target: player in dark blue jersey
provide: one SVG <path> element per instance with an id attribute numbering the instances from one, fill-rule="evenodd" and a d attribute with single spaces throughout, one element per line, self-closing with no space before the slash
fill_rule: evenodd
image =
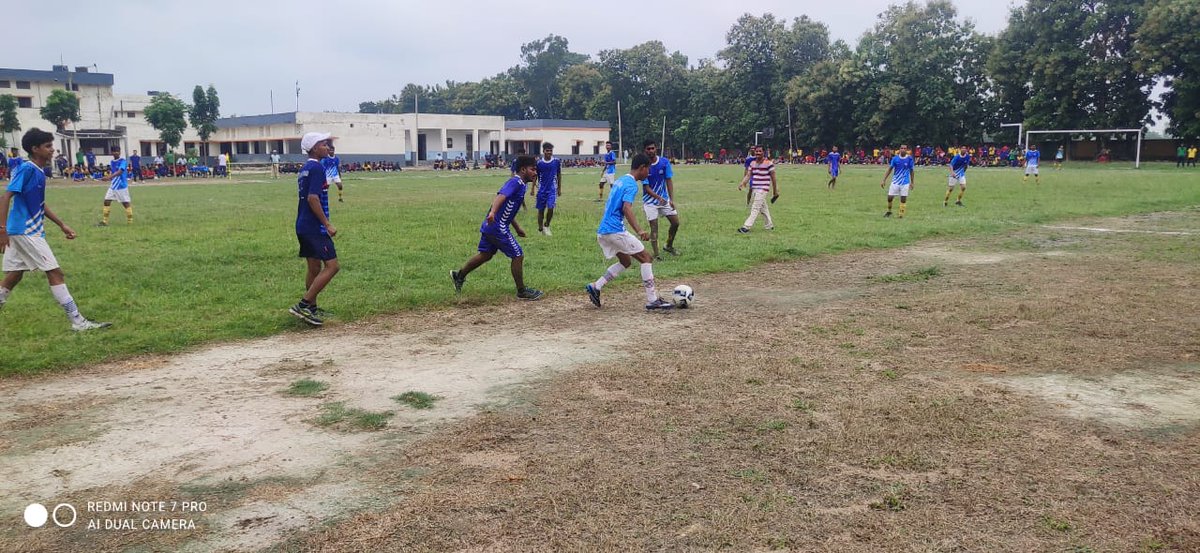
<path id="1" fill-rule="evenodd" d="M 527 185 L 537 177 L 538 169 L 536 161 L 532 156 L 518 156 L 514 162 L 514 175 L 502 186 L 493 200 L 491 206 L 480 227 L 481 238 L 478 244 L 478 253 L 469 259 L 461 269 L 449 272 L 457 294 L 461 292 L 467 275 L 492 259 L 496 252 L 500 251 L 510 258 L 511 271 L 519 299 L 537 300 L 545 296 L 542 292 L 525 286 L 523 278 L 523 251 L 509 229 L 515 230 L 517 237 L 526 237 L 525 233 L 516 220 L 516 216 L 522 206 Z"/>
<path id="2" fill-rule="evenodd" d="M 603 159 L 604 163 L 599 184 L 599 194 L 595 202 L 604 202 L 603 194 L 604 186 L 607 183 L 611 187 L 615 181 L 615 175 L 617 159 L 616 152 L 613 151 L 613 146 L 611 141 L 605 142 L 606 152 Z"/>
<path id="3" fill-rule="evenodd" d="M 830 179 L 827 184 L 828 188 L 832 190 L 836 187 L 836 182 L 840 172 L 840 167 L 841 155 L 838 151 L 838 148 L 835 144 L 827 156 L 828 166 L 828 174 L 830 175 Z"/>
<path id="4" fill-rule="evenodd" d="M 321 326 L 328 314 L 317 307 L 317 297 L 340 270 L 335 247 L 332 240 L 338 232 L 329 219 L 328 192 L 329 181 L 321 161 L 328 156 L 331 144 L 331 135 L 327 133 L 311 132 L 304 135 L 301 141 L 301 148 L 310 156 L 298 174 L 298 203 L 295 229 L 299 245 L 299 256 L 307 260 L 306 291 L 300 302 L 290 308 L 289 312 L 313 326 Z"/>
<path id="5" fill-rule="evenodd" d="M 536 195 L 536 203 L 538 227 L 539 233 L 551 236 L 550 226 L 554 213 L 557 197 L 563 193 L 561 187 L 562 181 L 561 160 L 553 157 L 553 145 L 547 142 L 543 144 L 543 157 L 536 161 L 537 180 L 533 191 Z"/>

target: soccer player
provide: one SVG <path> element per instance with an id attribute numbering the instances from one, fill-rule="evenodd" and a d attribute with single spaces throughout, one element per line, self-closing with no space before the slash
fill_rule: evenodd
<path id="1" fill-rule="evenodd" d="M 772 204 L 779 196 L 774 164 L 770 160 L 766 159 L 763 148 L 760 146 L 755 149 L 755 156 L 738 188 L 739 191 L 748 185 L 753 193 L 753 201 L 750 208 L 750 215 L 737 232 L 744 234 L 749 233 L 760 213 L 764 216 L 764 230 L 774 230 L 774 223 L 769 211 L 769 205 L 766 199 L 768 184 L 773 196 L 770 200 Z"/>
<path id="2" fill-rule="evenodd" d="M 644 288 L 647 300 L 646 310 L 663 310 L 673 308 L 673 304 L 658 297 L 652 267 L 652 260 L 641 241 L 649 238 L 649 233 L 638 226 L 632 206 L 640 187 L 640 183 L 649 177 L 651 162 L 645 154 L 635 154 L 631 160 L 631 172 L 619 178 L 610 189 L 610 193 L 598 231 L 598 242 L 606 259 L 617 258 L 618 262 L 612 264 L 598 280 L 584 287 L 595 307 L 601 307 L 601 289 L 631 265 L 631 260 L 636 259 L 639 263 Z M 626 221 L 637 235 L 627 232 L 625 225 Z"/>
<path id="3" fill-rule="evenodd" d="M 642 186 L 643 196 L 643 208 L 650 227 L 650 238 L 653 249 L 653 259 L 660 260 L 658 244 L 658 219 L 661 215 L 669 220 L 668 236 L 663 251 L 672 255 L 680 255 L 673 245 L 679 226 L 679 218 L 673 198 L 673 171 L 670 161 L 665 157 L 658 155 L 657 142 L 651 139 L 643 142 L 644 154 L 650 162 L 648 177 Z"/>
<path id="4" fill-rule="evenodd" d="M 111 178 L 110 186 L 105 195 L 102 210 L 102 221 L 96 226 L 108 226 L 111 209 L 111 203 L 115 200 L 122 204 L 127 218 L 127 224 L 132 224 L 133 218 L 133 212 L 129 190 L 128 167 L 127 160 L 121 157 L 120 148 L 112 148 L 113 159 L 110 165 Z"/>
<path id="5" fill-rule="evenodd" d="M 1055 169 L 1057 170 L 1061 169 L 1064 158 L 1064 148 L 1060 145 L 1057 149 L 1055 156 Z"/>
<path id="6" fill-rule="evenodd" d="M 914 160 L 909 154 L 907 144 L 902 144 L 897 154 L 891 158 L 887 171 L 881 184 L 881 188 L 886 187 L 889 174 L 892 178 L 891 186 L 888 190 L 887 207 L 884 217 L 892 217 L 893 200 L 896 196 L 900 196 L 899 218 L 903 218 L 905 214 L 907 197 L 910 191 L 915 188 L 914 167 Z"/>
<path id="7" fill-rule="evenodd" d="M 536 201 L 535 205 L 538 212 L 537 219 L 539 233 L 548 236 L 552 235 L 550 228 L 557 197 L 562 194 L 561 186 L 562 182 L 561 161 L 553 157 L 553 145 L 547 142 L 543 144 L 543 157 L 536 161 L 537 181 L 531 193 L 536 193 Z"/>
<path id="8" fill-rule="evenodd" d="M 604 168 L 602 169 L 601 178 L 599 182 L 599 194 L 596 202 L 602 202 L 604 186 L 606 183 L 611 188 L 615 180 L 615 174 L 617 158 L 616 154 L 613 150 L 612 142 L 608 140 L 605 144 L 606 149 L 606 153 L 604 157 Z"/>
<path id="9" fill-rule="evenodd" d="M 325 171 L 327 181 L 331 184 L 337 185 L 338 193 L 338 202 L 343 203 L 343 187 L 342 180 L 340 176 L 340 158 L 336 157 L 334 145 L 330 142 L 328 156 L 321 160 L 322 165 Z"/>
<path id="10" fill-rule="evenodd" d="M 96 170 L 96 157 L 94 152 L 89 148 L 85 153 L 85 157 L 89 174 L 90 173 L 94 173 Z M 16 148 L 13 148 L 14 152 L 16 151 Z"/>
<path id="11" fill-rule="evenodd" d="M 543 292 L 525 286 L 523 278 L 523 250 L 511 233 L 510 227 L 515 230 L 518 237 L 526 237 L 525 233 L 515 219 L 522 205 L 527 186 L 537 178 L 538 170 L 536 159 L 531 156 L 517 156 L 515 165 L 517 174 L 506 181 L 495 196 L 480 228 L 481 237 L 478 246 L 478 253 L 469 259 L 460 270 L 450 272 L 456 293 L 461 294 L 462 288 L 469 273 L 491 260 L 498 250 L 509 257 L 512 275 L 519 299 L 530 300 L 538 300 L 544 296 Z"/>
<path id="12" fill-rule="evenodd" d="M 280 170 L 280 156 L 276 150 L 272 150 L 270 155 L 271 169 L 272 178 L 275 179 L 279 178 Z"/>
<path id="13" fill-rule="evenodd" d="M 75 239 L 76 233 L 60 219 L 45 202 L 46 179 L 41 167 L 49 163 L 53 155 L 54 136 L 50 133 L 32 127 L 22 138 L 22 146 L 29 154 L 31 160 L 20 164 L 10 180 L 0 201 L 0 220 L 5 220 L 7 225 L 0 228 L 0 250 L 3 254 L 2 269 L 5 275 L 0 283 L 0 310 L 2 310 L 12 291 L 28 271 L 45 271 L 52 296 L 66 312 L 74 331 L 84 331 L 108 327 L 111 323 L 99 323 L 88 320 L 80 312 L 65 283 L 65 277 L 45 237 L 44 222 L 48 219 L 58 225 L 68 240 Z M 8 326 L 20 328 L 17 322 Z"/>
<path id="14" fill-rule="evenodd" d="M 317 297 L 340 270 L 333 239 L 338 232 L 329 219 L 328 194 L 329 183 L 321 160 L 328 156 L 331 135 L 327 133 L 309 132 L 301 139 L 301 148 L 310 155 L 298 175 L 298 208 L 295 228 L 299 246 L 299 256 L 307 260 L 306 291 L 300 301 L 289 309 L 290 313 L 313 326 L 320 326 L 329 314 L 317 308 Z"/>
<path id="15" fill-rule="evenodd" d="M 1197 147 L 1193 144 L 1188 148 L 1187 155 L 1187 165 L 1190 167 L 1195 167 L 1198 151 Z"/>
<path id="16" fill-rule="evenodd" d="M 831 190 L 835 188 L 837 179 L 840 172 L 840 167 L 841 155 L 838 151 L 838 147 L 834 145 L 827 157 L 829 165 L 828 168 L 828 173 L 831 177 L 827 184 L 828 188 Z"/>
<path id="17" fill-rule="evenodd" d="M 1035 184 L 1040 185 L 1040 175 L 1038 169 L 1040 158 L 1040 154 L 1037 143 L 1030 146 L 1030 149 L 1026 151 L 1025 156 L 1026 163 L 1023 180 L 1023 183 L 1027 182 L 1028 178 L 1031 174 L 1035 176 Z"/>
<path id="18" fill-rule="evenodd" d="M 960 148 L 959 153 L 955 154 L 950 162 L 950 172 L 948 180 L 948 188 L 944 200 L 944 207 L 948 206 L 948 201 L 956 186 L 960 189 L 955 206 L 964 207 L 962 201 L 965 191 L 967 179 L 965 174 L 970 162 L 970 156 L 966 146 Z"/>

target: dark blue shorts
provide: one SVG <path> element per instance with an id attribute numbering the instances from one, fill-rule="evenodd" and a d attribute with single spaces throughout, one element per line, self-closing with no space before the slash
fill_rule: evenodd
<path id="1" fill-rule="evenodd" d="M 551 188 L 545 189 L 539 189 L 536 198 L 535 208 L 540 210 L 548 208 L 553 209 L 556 205 L 556 199 L 557 195 L 556 188 Z"/>
<path id="2" fill-rule="evenodd" d="M 332 239 L 329 236 L 321 234 L 297 234 L 297 238 L 300 246 L 299 251 L 299 257 L 306 258 L 314 258 L 326 261 L 338 258 L 336 252 Z"/>
<path id="3" fill-rule="evenodd" d="M 523 256 L 523 251 L 515 238 L 510 234 L 499 234 L 481 233 L 481 238 L 478 245 L 478 251 L 484 253 L 492 253 L 499 251 L 503 253 L 511 259 Z"/>

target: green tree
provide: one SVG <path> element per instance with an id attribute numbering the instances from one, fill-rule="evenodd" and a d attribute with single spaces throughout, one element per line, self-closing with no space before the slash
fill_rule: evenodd
<path id="1" fill-rule="evenodd" d="M 183 133 L 187 127 L 186 116 L 188 112 L 188 105 L 171 95 L 163 93 L 154 96 L 145 110 L 144 115 L 149 124 L 159 132 L 161 140 L 172 150 L 179 145 Z"/>
<path id="2" fill-rule="evenodd" d="M 73 93 L 60 89 L 54 89 L 46 99 L 45 104 L 40 110 L 41 117 L 50 122 L 61 132 L 69 122 L 77 122 L 81 119 L 79 98 Z"/>
<path id="3" fill-rule="evenodd" d="M 571 66 L 586 62 L 588 56 L 570 52 L 568 39 L 550 33 L 546 38 L 523 44 L 521 48 L 521 57 L 523 65 L 515 69 L 514 75 L 524 88 L 530 116 L 537 118 L 550 118 L 559 117 L 561 97 L 561 85 L 559 81 L 565 71 Z"/>
<path id="4" fill-rule="evenodd" d="M 15 97 L 8 94 L 0 95 L 0 132 L 9 133 L 13 144 L 17 143 L 14 133 L 22 129 L 20 123 L 16 110 L 18 105 Z"/>
<path id="5" fill-rule="evenodd" d="M 621 101 L 625 148 L 639 152 L 641 142 L 649 138 L 660 139 L 664 117 L 668 117 L 670 127 L 677 126 L 686 95 L 687 58 L 678 52 L 668 53 L 662 42 L 650 41 L 627 49 L 604 50 L 599 53 L 599 69 L 611 91 L 611 98 L 603 113 L 596 111 L 593 116 L 604 115 L 603 119 L 613 122 L 617 121 L 616 102 Z"/>
<path id="6" fill-rule="evenodd" d="M 1160 0 L 1150 3 L 1145 20 L 1136 32 L 1138 60 L 1137 67 L 1144 71 L 1162 77 L 1167 90 L 1162 96 L 1162 108 L 1169 118 L 1168 131 L 1177 137 L 1194 140 L 1200 139 L 1200 34 L 1195 30 L 1200 29 L 1200 4 L 1192 0 Z"/>
<path id="7" fill-rule="evenodd" d="M 192 126 L 196 130 L 203 144 L 207 144 L 211 136 L 217 129 L 215 122 L 220 117 L 220 104 L 217 92 L 214 86 L 210 84 L 207 91 L 197 84 L 193 91 L 193 102 L 189 112 L 189 118 Z M 207 160 L 208 151 L 205 147 L 205 159 Z"/>

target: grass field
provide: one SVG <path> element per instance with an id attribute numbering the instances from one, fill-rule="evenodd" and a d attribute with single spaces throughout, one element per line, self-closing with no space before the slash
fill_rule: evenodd
<path id="1" fill-rule="evenodd" d="M 264 335 L 303 328 L 286 310 L 302 293 L 303 265 L 296 257 L 294 180 L 246 176 L 227 181 L 132 188 L 137 224 L 125 226 L 118 208 L 112 228 L 94 228 L 104 191 L 101 186 L 51 185 L 47 202 L 80 236 L 69 243 L 52 227 L 47 233 L 83 312 L 92 319 L 115 322 L 110 330 L 74 335 L 39 275 L 28 275 L 0 314 L 0 376 L 36 373 L 142 353 L 174 351 L 204 342 Z M 866 248 L 891 248 L 929 237 L 987 235 L 1009 228 L 1086 216 L 1104 216 L 1177 209 L 1200 204 L 1200 173 L 1179 171 L 1165 164 L 1141 169 L 1074 165 L 1063 171 L 1046 170 L 1040 187 L 1022 185 L 1019 170 L 971 170 L 966 208 L 942 208 L 945 171 L 919 168 L 907 219 L 883 219 L 882 168 L 847 167 L 835 192 L 826 191 L 823 167 L 781 167 L 781 200 L 772 206 L 778 229 L 739 235 L 734 232 L 746 215 L 744 194 L 734 190 L 740 167 L 678 167 L 676 196 L 683 223 L 676 245 L 684 255 L 655 264 L 655 273 L 667 283 L 686 275 L 737 270 L 764 262 Z M 321 306 L 347 322 L 376 314 L 456 302 L 447 273 L 474 253 L 479 222 L 506 172 L 476 172 L 470 174 L 417 172 L 347 177 L 346 203 L 332 205 L 342 271 L 321 297 Z M 534 218 L 526 211 L 519 219 L 532 234 L 524 240 L 527 284 L 555 294 L 576 294 L 606 266 L 593 237 L 602 204 L 596 203 L 595 171 L 567 170 L 552 237 L 536 236 Z M 506 262 L 499 258 L 471 275 L 462 298 L 467 303 L 515 301 Z"/>

